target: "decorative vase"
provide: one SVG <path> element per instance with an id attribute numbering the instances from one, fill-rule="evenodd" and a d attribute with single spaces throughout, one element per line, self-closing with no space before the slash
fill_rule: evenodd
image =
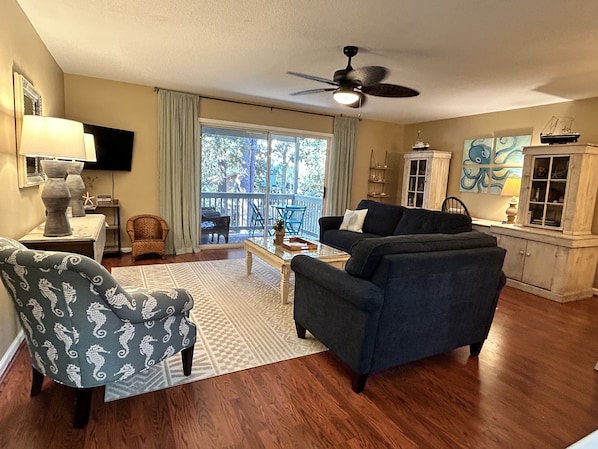
<path id="1" fill-rule="evenodd" d="M 285 234 L 285 231 L 283 230 L 281 231 L 275 231 L 275 235 L 274 244 L 277 245 L 281 245 L 283 242 Z"/>

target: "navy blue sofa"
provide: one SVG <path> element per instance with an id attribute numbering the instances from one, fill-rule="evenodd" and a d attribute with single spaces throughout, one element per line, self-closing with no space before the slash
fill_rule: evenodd
<path id="1" fill-rule="evenodd" d="M 382 203 L 370 200 L 361 200 L 357 207 L 358 210 L 364 209 L 368 210 L 363 226 L 363 234 L 339 229 L 344 216 L 328 216 L 319 218 L 320 232 L 320 242 L 344 251 L 351 252 L 352 245 L 359 240 L 366 238 L 384 237 L 395 235 L 443 233 L 448 234 L 472 231 L 471 218 L 465 215 L 422 209 L 407 208 L 402 206 Z"/>
<path id="2" fill-rule="evenodd" d="M 468 345 L 472 356 L 478 355 L 490 329 L 499 295 L 506 281 L 502 269 L 505 250 L 497 246 L 494 236 L 475 231 L 454 234 L 418 234 L 362 239 L 354 244 L 344 271 L 312 257 L 299 255 L 292 259 L 291 267 L 295 274 L 294 318 L 299 338 L 305 338 L 307 329 L 333 353 L 351 368 L 353 391 L 363 392 L 368 375 L 372 373 Z"/>

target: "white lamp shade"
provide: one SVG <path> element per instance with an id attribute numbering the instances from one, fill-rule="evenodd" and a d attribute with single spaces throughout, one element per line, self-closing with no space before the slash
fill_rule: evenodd
<path id="1" fill-rule="evenodd" d="M 520 193 L 521 179 L 512 177 L 507 178 L 501 191 L 501 196 L 510 196 L 519 197 Z"/>
<path id="2" fill-rule="evenodd" d="M 86 156 L 85 161 L 92 162 L 96 162 L 97 160 L 96 155 L 95 144 L 95 140 L 93 135 L 88 133 L 84 133 L 84 137 L 85 147 Z"/>
<path id="3" fill-rule="evenodd" d="M 84 138 L 83 124 L 75 121 L 59 118 L 29 115 L 24 115 L 20 143 L 19 154 L 26 156 L 55 158 L 85 160 L 86 156 Z"/>

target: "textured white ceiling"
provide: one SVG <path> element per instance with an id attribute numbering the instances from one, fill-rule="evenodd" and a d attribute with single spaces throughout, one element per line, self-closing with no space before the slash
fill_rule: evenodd
<path id="1" fill-rule="evenodd" d="M 17 0 L 64 73 L 96 77 L 218 97 L 334 114 L 342 114 L 399 123 L 412 123 L 594 97 L 598 97 L 598 2 L 593 0 L 352 0 L 175 0 Z M 363 108 L 357 110 L 338 105 L 329 93 L 290 97 L 291 92 L 327 86 L 321 83 L 287 75 L 288 70 L 332 79 L 334 71 L 345 67 L 347 60 L 341 51 L 345 45 L 357 45 L 361 50 L 353 60 L 353 66 L 382 65 L 391 71 L 385 82 L 411 87 L 421 92 L 419 97 L 394 99 L 371 97 Z"/>

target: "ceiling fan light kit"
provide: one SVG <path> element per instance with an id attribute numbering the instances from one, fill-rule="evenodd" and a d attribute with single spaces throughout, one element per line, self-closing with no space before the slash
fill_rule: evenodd
<path id="1" fill-rule="evenodd" d="M 292 93 L 293 96 L 327 92 L 333 92 L 333 99 L 339 103 L 354 108 L 362 107 L 365 103 L 365 94 L 379 97 L 396 98 L 413 97 L 419 95 L 419 91 L 403 86 L 381 82 L 386 76 L 389 70 L 380 66 L 368 66 L 356 69 L 351 66 L 351 59 L 358 53 L 358 46 L 345 46 L 343 52 L 348 58 L 347 68 L 336 70 L 332 80 L 316 76 L 295 72 L 287 72 L 288 74 L 327 84 L 333 87 L 306 90 Z"/>
<path id="2" fill-rule="evenodd" d="M 340 87 L 338 90 L 334 91 L 333 96 L 334 100 L 341 104 L 346 105 L 350 105 L 359 101 L 360 97 L 352 88 L 344 87 Z"/>

